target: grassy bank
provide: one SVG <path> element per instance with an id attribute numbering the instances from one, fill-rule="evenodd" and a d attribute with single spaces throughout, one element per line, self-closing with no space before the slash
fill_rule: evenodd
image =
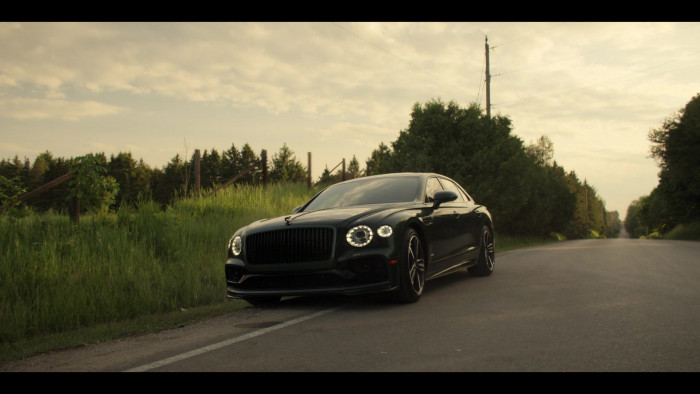
<path id="1" fill-rule="evenodd" d="M 678 225 L 670 231 L 664 235 L 663 239 L 678 240 L 685 240 L 700 241 L 700 222 L 693 222 L 693 223 Z"/>
<path id="2" fill-rule="evenodd" d="M 156 203 L 144 202 L 138 209 L 122 208 L 115 214 L 82 217 L 79 225 L 72 224 L 67 217 L 51 213 L 28 215 L 24 217 L 5 215 L 0 217 L 0 346 L 1 358 L 8 352 L 13 353 L 17 343 L 96 326 L 107 327 L 116 322 L 137 321 L 145 316 L 177 314 L 184 310 L 218 305 L 224 309 L 232 307 L 225 302 L 223 275 L 227 241 L 235 229 L 260 218 L 283 215 L 309 198 L 313 192 L 304 185 L 272 185 L 265 188 L 245 186 L 223 190 L 213 196 L 182 200 L 163 210 Z"/>
<path id="3" fill-rule="evenodd" d="M 223 190 L 213 196 L 182 200 L 163 210 L 155 203 L 145 202 L 136 209 L 123 207 L 116 213 L 98 216 L 83 216 L 79 225 L 72 224 L 67 217 L 52 213 L 18 216 L 0 215 L 0 353 L 0 362 L 54 349 L 110 340 L 122 336 L 170 328 L 247 306 L 244 301 L 226 301 L 223 271 L 227 241 L 234 230 L 260 218 L 284 215 L 315 193 L 304 185 L 273 185 L 265 188 L 245 186 Z M 551 241 L 536 238 L 497 237 L 497 252 Z"/>

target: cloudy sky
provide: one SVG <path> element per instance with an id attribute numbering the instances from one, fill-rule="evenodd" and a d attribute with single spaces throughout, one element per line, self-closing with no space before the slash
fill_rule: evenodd
<path id="1" fill-rule="evenodd" d="M 118 23 L 10 23 L 0 23 L 0 158 L 33 158 L 48 149 L 55 157 L 73 157 L 89 153 L 130 152 L 153 167 L 163 168 L 174 155 L 191 156 L 195 149 L 221 151 L 248 143 L 257 152 L 266 149 L 270 158 L 285 142 L 305 166 L 308 151 L 312 153 L 312 175 L 316 180 L 326 166 L 331 169 L 343 159 L 356 156 L 362 165 L 379 143 L 390 144 L 409 123 L 412 105 L 436 99 L 455 102 L 464 107 L 476 102 L 485 109 L 484 76 L 486 36 L 490 46 L 491 93 L 492 113 L 510 117 L 514 133 L 527 144 L 546 134 L 553 142 L 556 162 L 594 186 L 610 210 L 617 210 L 624 218 L 629 202 L 648 193 L 658 184 L 656 163 L 649 156 L 648 132 L 684 107 L 700 90 L 700 23 L 565 22 L 355 23 L 348 22 Z"/>

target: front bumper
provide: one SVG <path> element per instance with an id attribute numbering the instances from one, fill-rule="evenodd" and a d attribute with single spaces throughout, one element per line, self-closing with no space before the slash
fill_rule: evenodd
<path id="1" fill-rule="evenodd" d="M 242 260 L 235 258 L 229 258 L 225 266 L 227 285 L 227 297 L 232 298 L 240 298 L 264 296 L 291 296 L 325 294 L 357 295 L 392 291 L 398 288 L 398 268 L 395 260 L 380 254 L 361 254 L 336 261 L 332 268 L 301 266 L 297 269 L 292 265 L 268 271 L 250 270 Z"/>

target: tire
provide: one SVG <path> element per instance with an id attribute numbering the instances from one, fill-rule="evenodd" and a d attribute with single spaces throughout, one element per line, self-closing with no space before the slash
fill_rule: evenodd
<path id="1" fill-rule="evenodd" d="M 277 296 L 261 296 L 257 297 L 249 297 L 245 299 L 248 303 L 256 307 L 271 308 L 277 307 L 281 301 L 281 297 Z"/>
<path id="2" fill-rule="evenodd" d="M 417 232 L 413 229 L 409 228 L 403 235 L 399 257 L 399 288 L 396 294 L 396 298 L 399 302 L 406 303 L 414 303 L 418 301 L 423 292 L 425 283 L 426 267 L 425 251 L 423 243 Z"/>
<path id="3" fill-rule="evenodd" d="M 468 272 L 477 276 L 489 276 L 495 270 L 495 244 L 493 234 L 488 226 L 484 226 L 481 231 L 479 255 L 476 265 L 468 269 Z"/>

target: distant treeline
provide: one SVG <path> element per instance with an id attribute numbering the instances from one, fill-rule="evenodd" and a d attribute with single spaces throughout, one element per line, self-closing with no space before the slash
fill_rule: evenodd
<path id="1" fill-rule="evenodd" d="M 666 119 L 661 126 L 649 132 L 648 138 L 652 144 L 650 153 L 657 161 L 660 168 L 658 184 L 651 193 L 636 200 L 628 207 L 625 223 L 625 230 L 634 237 L 662 237 L 677 228 L 700 222 L 700 94 L 697 94 L 677 113 Z M 692 238 L 698 238 L 696 233 Z"/>
<path id="2" fill-rule="evenodd" d="M 104 168 L 103 177 L 113 178 L 118 186 L 116 196 L 112 204 L 113 208 L 126 204 L 133 206 L 144 200 L 152 200 L 164 205 L 172 202 L 176 197 L 187 196 L 194 190 L 194 155 L 188 160 L 184 160 L 178 153 L 162 168 L 152 168 L 141 159 L 137 161 L 129 151 L 108 157 L 103 153 L 86 155 L 97 161 L 98 166 Z M 13 159 L 1 159 L 0 164 L 0 205 L 5 204 L 25 192 L 33 190 L 71 171 L 79 160 L 85 158 L 68 158 L 54 157 L 51 152 L 47 151 L 37 156 L 32 163 L 28 158 L 20 160 L 17 156 Z M 212 188 L 225 182 L 252 166 L 252 170 L 240 177 L 236 182 L 240 184 L 258 184 L 262 182 L 262 153 L 257 153 L 246 143 L 238 150 L 234 143 L 226 150 L 220 153 L 215 149 L 205 150 L 201 156 L 200 165 L 200 186 L 205 189 Z M 269 177 L 270 182 L 305 182 L 307 175 L 306 170 L 285 143 L 271 159 Z M 67 208 L 66 202 L 70 195 L 70 184 L 66 182 L 26 201 L 26 205 L 38 211 L 54 210 L 63 211 Z"/>

